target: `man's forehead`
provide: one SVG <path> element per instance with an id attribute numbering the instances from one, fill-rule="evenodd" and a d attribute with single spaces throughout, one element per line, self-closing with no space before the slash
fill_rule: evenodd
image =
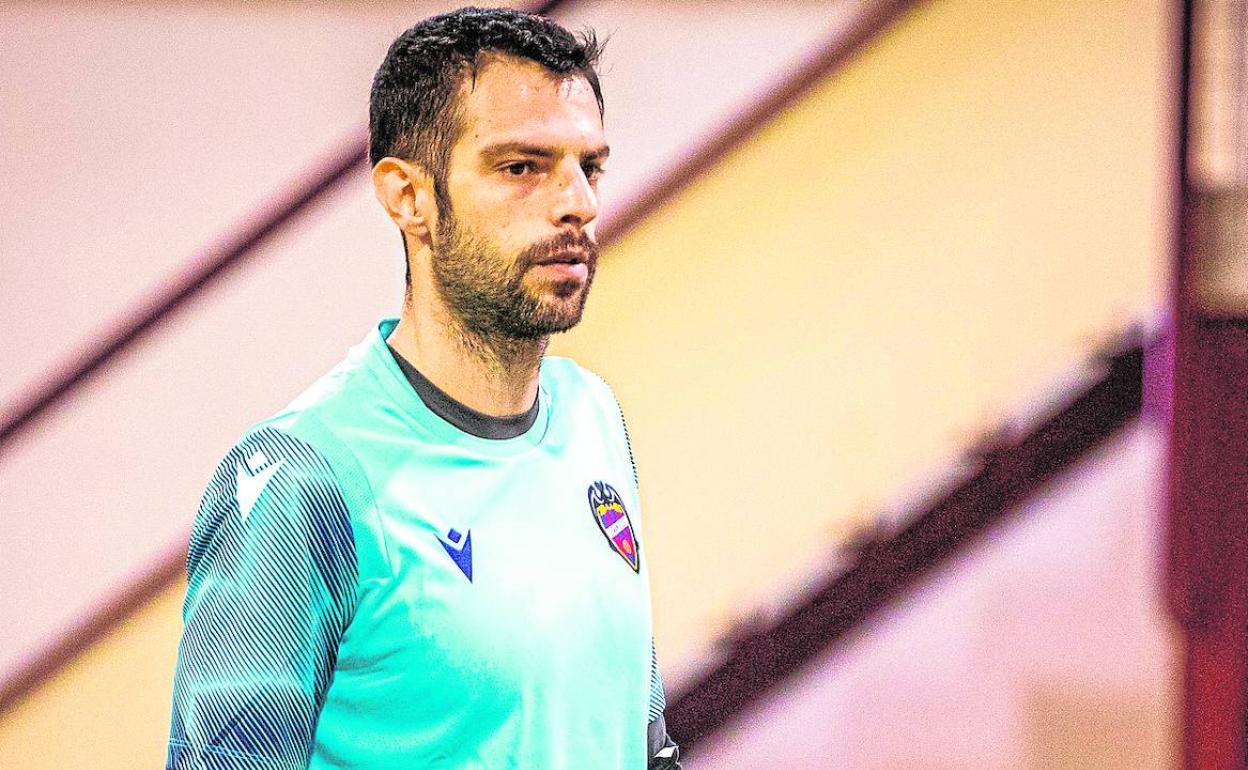
<path id="1" fill-rule="evenodd" d="M 473 77 L 465 79 L 464 87 L 469 94 L 486 90 L 518 90 L 522 92 L 555 90 L 563 98 L 585 98 L 597 104 L 592 87 L 583 75 L 575 73 L 560 74 L 553 72 L 537 62 L 524 58 L 501 53 L 486 51 L 479 55 Z"/>
<path id="2" fill-rule="evenodd" d="M 476 70 L 475 77 L 466 78 L 461 93 L 461 115 L 466 133 L 478 134 L 523 133 L 527 130 L 576 134 L 583 136 L 586 141 L 602 142 L 602 122 L 597 100 L 592 87 L 586 78 L 578 74 L 559 75 L 534 62 L 502 55 L 485 55 Z"/>

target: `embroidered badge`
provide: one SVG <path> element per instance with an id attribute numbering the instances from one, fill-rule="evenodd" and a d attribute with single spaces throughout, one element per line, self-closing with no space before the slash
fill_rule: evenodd
<path id="1" fill-rule="evenodd" d="M 588 501 L 596 522 L 614 551 L 620 555 L 635 572 L 639 572 L 639 546 L 622 499 L 615 489 L 605 482 L 597 481 L 588 487 Z"/>

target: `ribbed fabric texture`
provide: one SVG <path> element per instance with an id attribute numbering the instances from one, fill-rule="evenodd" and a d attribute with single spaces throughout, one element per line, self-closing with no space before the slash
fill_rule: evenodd
<path id="1" fill-rule="evenodd" d="M 307 444 L 274 429 L 265 427 L 241 441 L 220 464 L 205 494 L 193 529 L 188 558 L 188 591 L 184 609 L 185 628 L 175 681 L 168 768 L 306 768 L 317 720 L 335 663 L 339 641 L 355 609 L 357 572 L 349 511 L 327 462 Z"/>

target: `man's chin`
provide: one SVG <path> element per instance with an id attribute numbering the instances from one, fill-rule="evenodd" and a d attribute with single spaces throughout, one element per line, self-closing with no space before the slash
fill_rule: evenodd
<path id="1" fill-rule="evenodd" d="M 535 308 L 529 317 L 529 327 L 539 336 L 543 336 L 565 332 L 576 326 L 582 318 L 584 303 L 580 296 L 564 300 L 543 302 Z"/>
<path id="2" fill-rule="evenodd" d="M 568 331 L 579 323 L 582 317 L 589 289 L 588 282 L 574 280 L 550 282 L 528 282 L 523 288 L 524 300 L 514 306 L 516 323 L 512 331 L 525 331 L 521 336 L 534 338 Z"/>
<path id="3" fill-rule="evenodd" d="M 562 333 L 570 330 L 580 322 L 583 315 L 579 307 L 574 311 L 547 314 L 543 317 L 537 326 L 544 330 L 544 334 L 553 334 Z"/>

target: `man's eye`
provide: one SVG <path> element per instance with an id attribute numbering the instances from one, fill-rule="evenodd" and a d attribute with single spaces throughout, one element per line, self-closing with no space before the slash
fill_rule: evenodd
<path id="1" fill-rule="evenodd" d="M 601 176 L 605 173 L 605 169 L 602 165 L 595 163 L 590 163 L 581 167 L 587 179 L 594 180 Z"/>
<path id="2" fill-rule="evenodd" d="M 506 174 L 513 176 L 522 176 L 535 170 L 534 163 L 527 161 L 521 161 L 508 164 L 502 168 Z"/>

